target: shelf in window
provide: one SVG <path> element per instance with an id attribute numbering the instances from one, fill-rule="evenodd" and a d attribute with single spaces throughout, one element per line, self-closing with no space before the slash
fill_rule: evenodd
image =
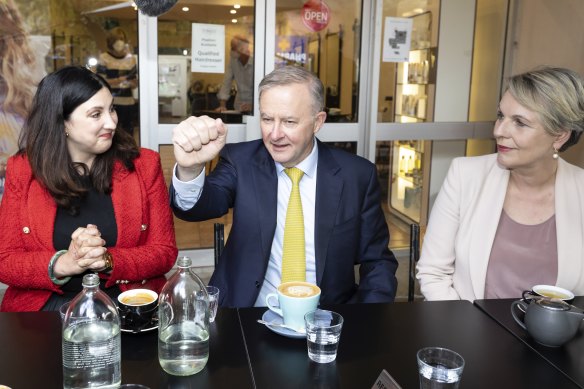
<path id="1" fill-rule="evenodd" d="M 416 119 L 424 121 L 426 120 L 426 118 L 418 117 L 418 116 L 402 114 L 397 114 L 396 112 L 395 116 L 403 116 Z"/>

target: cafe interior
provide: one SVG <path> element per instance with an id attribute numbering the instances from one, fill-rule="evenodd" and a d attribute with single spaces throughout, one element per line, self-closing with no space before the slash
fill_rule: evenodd
<path id="1" fill-rule="evenodd" d="M 134 99 L 133 136 L 140 146 L 160 152 L 166 184 L 170 184 L 174 160 L 171 137 L 174 126 L 191 115 L 221 118 L 229 125 L 228 143 L 260 138 L 257 87 L 262 77 L 279 66 L 301 65 L 320 77 L 325 87 L 326 122 L 316 137 L 322 141 L 374 162 L 382 192 L 382 207 L 391 233 L 389 246 L 399 261 L 397 301 L 424 300 L 412 276 L 411 262 L 416 260 L 432 207 L 453 158 L 494 153 L 493 125 L 507 77 L 543 65 L 563 66 L 584 74 L 583 36 L 584 2 L 578 0 L 180 0 L 160 16 L 146 16 L 132 0 L 13 0 L 22 17 L 37 59 L 34 74 L 39 78 L 66 65 L 81 65 L 95 70 L 100 54 L 107 51 L 107 32 L 120 27 L 127 35 L 126 50 L 137 60 L 137 86 L 131 90 Z M 349 312 L 340 307 L 341 313 L 372 325 L 376 340 L 394 332 L 410 339 L 436 319 L 435 328 L 444 328 L 454 348 L 465 351 L 470 361 L 482 346 L 487 351 L 479 363 L 493 365 L 482 370 L 469 365 L 473 383 L 461 387 L 493 387 L 492 376 L 500 387 L 584 387 L 584 374 L 575 368 L 584 358 L 574 345 L 566 351 L 572 360 L 541 347 L 509 327 L 515 323 L 498 318 L 504 308 L 487 303 L 479 307 L 435 307 L 432 312 L 410 314 L 402 326 L 370 308 Z M 400 349 L 403 340 L 391 334 L 377 345 L 371 335 L 352 338 L 355 344 L 340 350 L 336 371 L 323 370 L 293 356 L 273 364 L 278 377 L 270 379 L 270 363 L 286 345 L 283 338 L 268 350 L 262 350 L 265 341 L 259 328 L 246 333 L 244 340 L 233 337 L 233 354 L 230 358 L 220 345 L 211 346 L 225 365 L 216 365 L 201 379 L 202 387 L 263 387 L 371 387 L 377 378 L 362 372 L 378 368 L 389 349 Z M 216 227 L 219 223 L 228 242 L 233 214 L 229 212 L 225 217 L 196 223 L 173 219 L 179 253 L 192 258 L 195 272 L 207 283 L 215 267 Z M 253 98 L 251 110 L 243 112 L 234 105 L 238 94 L 237 82 L 228 81 L 229 96 L 225 110 L 219 110 L 219 95 L 232 54 L 231 41 L 239 36 L 247 39 Z M 465 327 L 445 321 L 448 314 L 461 315 L 484 336 L 497 337 L 498 349 L 483 338 L 475 351 L 464 346 Z M 414 387 L 402 360 L 396 355 L 383 365 L 403 388 Z M 217 324 L 238 320 L 243 330 L 253 327 L 254 312 L 220 311 Z M 221 52 L 219 65 L 200 66 L 196 62 L 207 39 Z M 520 367 L 536 366 L 520 375 L 498 360 L 505 347 L 511 356 L 520 358 Z M 583 142 L 562 154 L 562 159 L 584 168 Z M 188 387 L 148 372 L 152 387 Z M 398 22 L 407 24 L 407 45 L 396 45 Z M 132 337 L 131 363 L 140 364 L 138 340 Z M 258 356 L 251 364 L 251 379 L 245 363 L 245 353 Z M 139 378 L 136 367 L 124 371 L 127 377 Z M 411 239 L 412 225 L 420 228 L 419 240 Z M 355 325 L 354 331 L 368 331 L 366 325 Z M 375 355 L 359 359 L 370 347 Z M 40 349 L 57 347 L 52 339 Z M 295 368 L 309 371 L 293 378 Z M 486 324 L 480 316 L 493 316 L 494 320 Z M 342 351 L 353 356 L 342 360 Z M 43 364 L 44 360 L 34 356 L 35 363 Z M 342 371 L 343 362 L 353 367 Z M 216 160 L 206 166 L 211 172 Z M 403 308 L 394 308 L 397 318 Z M 0 283 L 0 294 L 7 287 Z M 232 374 L 230 379 L 217 377 Z"/>

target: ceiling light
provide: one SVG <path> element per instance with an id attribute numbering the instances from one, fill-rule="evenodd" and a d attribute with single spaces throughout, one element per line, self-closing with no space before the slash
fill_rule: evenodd
<path id="1" fill-rule="evenodd" d="M 232 19 L 231 22 L 233 23 L 237 23 L 237 19 Z"/>
<path id="2" fill-rule="evenodd" d="M 187 12 L 189 11 L 189 7 L 186 7 L 186 6 L 182 8 L 182 11 Z"/>
<path id="3" fill-rule="evenodd" d="M 188 50 L 186 49 L 183 50 L 183 55 L 186 56 L 188 55 Z"/>
<path id="4" fill-rule="evenodd" d="M 234 9 L 233 9 L 231 10 L 230 11 L 231 14 L 235 14 L 238 12 Z"/>
<path id="5" fill-rule="evenodd" d="M 236 4 L 233 6 L 235 9 L 239 9 L 241 6 L 242 5 Z"/>

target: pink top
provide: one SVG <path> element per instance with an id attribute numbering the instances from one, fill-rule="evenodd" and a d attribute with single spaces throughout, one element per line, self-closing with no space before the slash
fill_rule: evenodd
<path id="1" fill-rule="evenodd" d="M 491 251 L 487 272 L 485 286 L 485 298 L 489 299 L 498 298 L 520 298 L 523 290 L 529 290 L 535 285 L 540 284 L 555 285 L 557 280 L 558 268 L 557 239 L 556 232 L 556 220 L 554 215 L 544 222 L 536 225 L 526 225 L 520 224 L 511 219 L 503 210 L 499 223 Z"/>

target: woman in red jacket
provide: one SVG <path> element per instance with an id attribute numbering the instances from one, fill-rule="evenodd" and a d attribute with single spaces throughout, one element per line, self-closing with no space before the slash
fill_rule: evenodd
<path id="1" fill-rule="evenodd" d="M 102 288 L 113 299 L 122 291 L 143 286 L 158 291 L 165 282 L 164 274 L 172 268 L 177 254 L 172 218 L 158 153 L 145 149 L 138 149 L 132 137 L 124 131 L 116 131 L 117 119 L 110 87 L 103 78 L 82 67 L 66 67 L 46 76 L 39 85 L 30 113 L 21 135 L 19 152 L 9 159 L 3 200 L 0 206 L 0 282 L 8 285 L 0 311 L 57 310 L 61 304 L 71 299 L 82 289 L 81 278 L 88 272 L 99 272 Z"/>

